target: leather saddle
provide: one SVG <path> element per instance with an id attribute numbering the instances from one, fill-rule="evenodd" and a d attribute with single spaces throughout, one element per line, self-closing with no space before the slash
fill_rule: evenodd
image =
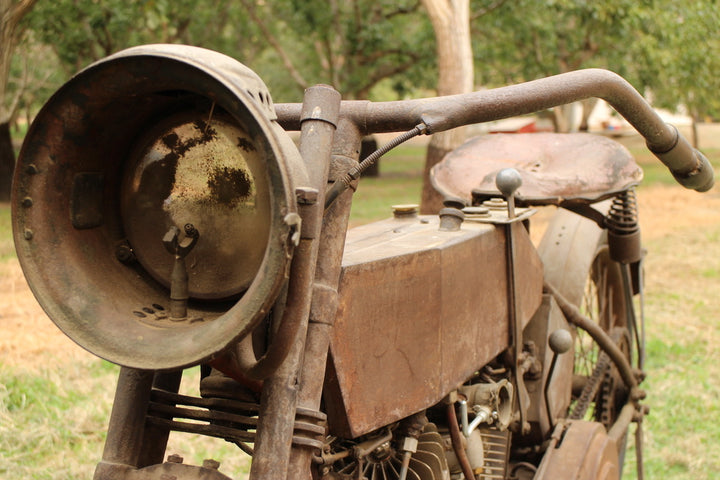
<path id="1" fill-rule="evenodd" d="M 516 195 L 516 202 L 522 206 L 543 205 L 587 205 L 607 199 L 636 185 L 643 179 L 642 171 L 626 148 L 609 138 L 585 133 L 558 134 L 554 133 L 532 133 L 528 134 L 491 134 L 473 138 L 445 156 L 431 171 L 431 180 L 434 186 L 443 196 L 464 199 L 469 205 L 473 198 L 482 200 L 499 194 L 495 184 L 495 178 L 500 169 L 512 167 L 518 170 L 522 178 L 522 184 Z"/>

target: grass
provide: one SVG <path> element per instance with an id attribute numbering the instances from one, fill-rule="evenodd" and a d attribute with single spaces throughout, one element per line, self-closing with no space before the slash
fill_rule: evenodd
<path id="1" fill-rule="evenodd" d="M 646 317 L 648 328 L 648 378 L 642 386 L 650 393 L 646 402 L 651 408 L 651 414 L 645 420 L 645 461 L 647 478 L 712 479 L 720 469 L 720 334 L 716 324 L 720 303 L 720 224 L 710 224 L 702 228 L 666 226 L 667 234 L 648 240 Z M 8 480 L 33 479 L 71 480 L 91 477 L 95 465 L 100 459 L 118 368 L 88 355 L 81 360 L 59 363 L 51 357 L 40 358 L 31 365 L 8 364 L 0 355 L 0 477 Z M 381 159 L 381 178 L 362 178 L 355 200 L 351 220 L 355 224 L 391 216 L 390 206 L 399 203 L 417 203 L 420 196 L 423 148 L 410 145 L 401 147 Z M 212 457 L 222 461 L 221 470 L 235 477 L 247 475 L 248 461 L 232 444 L 174 433 L 167 453 L 180 452 L 190 463 L 201 464 L 203 459 Z M 0 205 L 0 263 L 14 262 L 8 205 Z M 663 167 L 650 163 L 650 156 L 638 151 L 639 161 L 647 171 L 645 185 L 673 183 L 672 178 Z M 196 393 L 199 374 L 195 368 L 184 377 L 183 392 Z M 634 456 L 631 440 L 624 477 L 634 479 Z M 708 157 L 717 158 L 719 152 L 713 151 Z"/>
<path id="2" fill-rule="evenodd" d="M 360 224 L 392 216 L 391 205 L 406 204 L 419 204 L 422 187 L 422 177 L 424 162 L 424 147 L 411 145 L 397 148 L 384 156 L 380 160 L 381 177 L 362 177 L 354 197 L 350 220 L 351 224 Z"/>
<path id="3" fill-rule="evenodd" d="M 648 186 L 657 184 L 672 185 L 676 185 L 676 181 L 665 166 L 652 154 L 645 147 L 634 147 L 629 149 L 633 155 L 641 166 L 644 174 L 643 185 Z M 703 149 L 702 151 L 710 161 L 716 171 L 720 171 L 720 151 L 716 149 Z"/>
<path id="4" fill-rule="evenodd" d="M 29 370 L 21 367 L 0 365 L 0 477 L 7 479 L 68 479 L 91 478 L 94 467 L 101 453 L 112 396 L 108 386 L 112 385 L 115 375 L 104 370 L 100 361 L 93 361 L 64 365 L 62 369 L 52 368 L 52 364 L 46 368 Z"/>

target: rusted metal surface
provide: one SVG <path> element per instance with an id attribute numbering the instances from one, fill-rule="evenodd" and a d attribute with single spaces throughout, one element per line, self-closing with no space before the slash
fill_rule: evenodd
<path id="1" fill-rule="evenodd" d="M 153 371 L 144 371 L 123 367 L 120 371 L 102 459 L 95 472 L 94 480 L 103 480 L 114 477 L 107 473 L 111 471 L 125 471 L 136 468 L 140 465 L 145 429 L 145 416 L 147 412 L 154 375 Z"/>
<path id="2" fill-rule="evenodd" d="M 144 434 L 143 447 L 137 466 L 143 467 L 163 462 L 169 436 L 170 429 L 159 426 L 146 425 Z M 182 370 L 166 372 L 156 372 L 154 376 L 153 385 L 153 389 L 158 389 L 173 393 L 177 393 L 179 389 L 182 378 Z"/>
<path id="3" fill-rule="evenodd" d="M 560 329 L 569 329 L 569 326 L 553 298 L 549 295 L 544 295 L 542 303 L 523 332 L 523 337 L 525 342 L 531 341 L 537 350 L 536 356 L 544 367 L 541 372 L 539 377 L 525 379 L 525 385 L 531 398 L 530 406 L 527 417 L 531 427 L 531 433 L 525 441 L 540 442 L 549 434 L 554 426 L 553 419 L 564 418 L 570 405 L 574 358 L 573 353 L 558 355 L 551 378 L 549 368 L 554 354 L 548 346 L 548 339 L 553 332 Z M 547 388 L 547 397 L 544 393 Z"/>
<path id="4" fill-rule="evenodd" d="M 491 226 L 466 222 L 461 230 L 454 232 L 439 232 L 437 218 L 422 217 L 409 221 L 387 220 L 349 231 L 343 264 L 338 315 L 331 343 L 332 363 L 334 378 L 328 381 L 338 389 L 330 393 L 334 409 L 341 405 L 340 414 L 329 414 L 330 429 L 336 434 L 356 436 L 392 422 L 434 404 L 481 366 L 487 363 L 509 346 L 506 252 L 503 230 Z M 525 326 L 541 301 L 542 268 L 524 229 L 518 223 L 516 253 L 516 261 L 528 269 L 517 280 L 518 315 Z"/>
<path id="5" fill-rule="evenodd" d="M 14 186 L 14 228 L 18 256 L 32 290 L 47 313 L 65 333 L 86 349 L 113 362 L 137 368 L 178 368 L 211 357 L 249 331 L 267 312 L 286 277 L 293 246 L 290 240 L 295 225 L 285 219 L 295 211 L 293 178 L 302 177 L 297 150 L 274 122 L 274 110 L 260 78 L 231 58 L 202 49 L 174 45 L 138 47 L 96 63 L 73 78 L 45 105 L 28 133 L 19 161 Z M 170 321 L 169 287 L 173 258 L 163 247 L 162 238 L 173 224 L 193 223 L 202 237 L 187 259 L 190 297 L 187 321 Z"/>
<path id="6" fill-rule="evenodd" d="M 607 138 L 588 134 L 563 134 L 537 133 L 533 134 L 505 134 L 487 135 L 471 139 L 449 154 L 432 170 L 431 179 L 436 189 L 444 195 L 462 198 L 469 202 L 474 191 L 483 194 L 497 194 L 494 177 L 504 168 L 513 167 L 520 172 L 522 184 L 517 193 L 519 203 L 546 204 L 558 204 L 563 201 L 578 199 L 593 202 L 610 196 L 640 182 L 642 178 L 642 173 L 627 148 Z"/>
<path id="7" fill-rule="evenodd" d="M 543 480 L 565 479 L 570 480 L 617 480 L 620 476 L 618 457 L 616 443 L 607 434 L 602 425 L 594 422 L 578 421 L 571 421 L 565 425 L 560 438 L 553 441 L 548 449 L 548 453 L 543 460 L 534 479 Z"/>
<path id="8" fill-rule="evenodd" d="M 150 466 L 137 470 L 130 470 L 122 472 L 116 472 L 104 471 L 100 477 L 96 476 L 96 480 L 169 480 L 173 479 L 192 480 L 232 480 L 230 476 L 225 475 L 218 470 L 220 463 L 211 459 L 207 459 L 203 462 L 203 466 L 196 466 L 183 464 L 184 458 L 172 454 L 166 462 Z"/>
<path id="9" fill-rule="evenodd" d="M 311 411 L 320 411 L 322 394 L 326 376 L 326 369 L 330 340 L 336 315 L 339 279 L 352 198 L 349 191 L 340 196 L 325 213 L 315 276 L 314 288 L 304 356 L 299 378 L 298 407 Z M 334 138 L 328 181 L 336 181 L 340 172 L 347 171 L 347 167 L 357 162 L 361 138 L 356 127 L 341 120 Z M 311 461 L 319 450 L 311 448 L 294 448 L 291 453 L 287 478 L 299 479 L 311 477 Z"/>
<path id="10" fill-rule="evenodd" d="M 293 423 L 296 415 L 298 387 L 301 378 L 313 286 L 321 241 L 324 191 L 328 180 L 331 150 L 336 126 L 340 95 L 330 87 L 317 86 L 306 90 L 303 107 L 304 115 L 300 140 L 302 157 L 310 173 L 307 186 L 319 192 L 314 203 L 304 202 L 300 206 L 303 222 L 309 226 L 301 229 L 300 244 L 292 266 L 288 289 L 289 293 L 286 311 L 292 311 L 294 318 L 290 318 L 273 327 L 279 334 L 292 342 L 283 346 L 287 351 L 283 362 L 277 366 L 265 382 L 262 391 L 255 460 L 251 467 L 251 477 L 257 479 L 281 479 L 287 476 L 291 452 L 288 448 L 293 432 Z M 309 472 L 309 461 L 304 470 Z M 289 296 L 297 290 L 298 296 Z M 271 342 L 270 349 L 275 347 Z"/>

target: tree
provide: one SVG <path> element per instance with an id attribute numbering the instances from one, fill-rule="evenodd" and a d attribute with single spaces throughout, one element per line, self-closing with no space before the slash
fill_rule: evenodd
<path id="1" fill-rule="evenodd" d="M 422 2 L 432 23 L 436 40 L 436 55 L 438 66 L 438 77 L 437 92 L 439 96 L 472 92 L 473 88 L 473 62 L 470 32 L 469 0 L 423 0 Z M 429 144 L 425 162 L 421 206 L 421 213 L 437 213 L 442 206 L 442 199 L 430 184 L 429 173 L 432 167 L 436 164 L 449 152 L 460 145 L 465 140 L 465 132 L 463 128 L 434 134 Z"/>
<path id="2" fill-rule="evenodd" d="M 19 0 L 14 2 L 10 0 L 0 0 L 0 44 L 2 48 L 0 52 L 0 202 L 9 200 L 13 172 L 15 164 L 15 157 L 10 132 L 10 124 L 17 110 L 22 92 L 22 88 L 17 88 L 13 92 L 9 87 L 10 70 L 15 47 L 23 31 L 19 25 L 24 16 L 31 10 L 36 0 Z"/>
<path id="3" fill-rule="evenodd" d="M 478 75 L 486 86 L 515 83 L 589 67 L 609 68 L 637 83 L 639 79 L 634 58 L 635 46 L 648 35 L 658 13 L 655 0 L 616 0 L 601 2 L 589 2 L 585 0 L 518 0 L 513 2 L 505 2 L 492 14 L 475 19 L 473 35 Z M 557 131 L 569 131 L 571 127 L 568 116 L 569 108 L 554 108 L 553 115 Z M 589 101 L 586 106 L 591 107 L 595 104 Z"/>
<path id="4" fill-rule="evenodd" d="M 425 73 L 434 56 L 424 46 L 432 37 L 432 31 L 416 0 L 387 1 L 365 0 L 339 1 L 278 0 L 271 2 L 256 2 L 252 0 L 240 0 L 243 6 L 270 48 L 251 65 L 269 84 L 274 98 L 283 101 L 296 101 L 305 88 L 314 83 L 330 83 L 348 99 L 367 99 L 371 97 L 373 89 L 383 82 L 392 79 L 392 88 L 397 95 L 402 95 L 410 85 L 425 84 Z"/>
<path id="5" fill-rule="evenodd" d="M 716 95 L 720 82 L 716 74 L 720 61 L 717 55 L 707 54 L 718 50 L 717 26 L 720 18 L 716 0 L 699 0 L 692 2 L 676 2 L 672 0 L 614 0 L 603 2 L 588 2 L 584 0 L 517 0 L 503 3 L 494 14 L 475 19 L 473 35 L 477 74 L 487 86 L 515 83 L 583 68 L 596 67 L 613 70 L 627 79 L 639 90 L 650 94 L 657 106 L 674 109 L 683 104 L 694 117 L 720 114 L 720 101 Z M 564 109 L 556 107 L 553 111 L 558 131 L 566 131 L 570 128 Z M 490 0 L 474 0 L 473 8 L 479 8 Z"/>
<path id="6" fill-rule="evenodd" d="M 28 22 L 39 41 L 52 47 L 64 66 L 66 77 L 73 74 L 88 64 L 124 48 L 145 43 L 183 43 L 210 48 L 226 53 L 238 48 L 237 31 L 247 30 L 248 24 L 235 2 L 187 0 L 141 2 L 120 0 L 55 0 L 40 3 L 29 17 Z"/>
<path id="7" fill-rule="evenodd" d="M 650 91 L 654 103 L 662 108 L 675 109 L 681 104 L 693 119 L 693 126 L 705 117 L 720 118 L 720 98 L 717 94 L 720 89 L 720 79 L 717 74 L 720 69 L 720 58 L 715 54 L 720 48 L 720 39 L 717 35 L 717 29 L 720 22 L 720 14 L 715 0 L 698 0 L 689 4 L 679 5 L 675 2 L 668 0 L 658 3 L 658 11 L 650 30 L 641 43 L 636 44 L 635 65 L 638 65 L 641 85 Z M 694 143 L 697 148 L 697 134 L 694 127 Z"/>

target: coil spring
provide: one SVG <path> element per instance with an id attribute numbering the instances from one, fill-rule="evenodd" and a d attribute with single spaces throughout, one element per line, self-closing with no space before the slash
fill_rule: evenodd
<path id="1" fill-rule="evenodd" d="M 635 233 L 639 230 L 637 201 L 634 187 L 616 195 L 609 212 L 606 217 L 605 224 L 609 231 L 617 235 L 630 235 Z"/>

